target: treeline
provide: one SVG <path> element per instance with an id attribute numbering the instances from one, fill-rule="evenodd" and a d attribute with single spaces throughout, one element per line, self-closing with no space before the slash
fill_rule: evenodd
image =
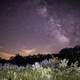
<path id="1" fill-rule="evenodd" d="M 60 51 L 58 57 L 60 59 L 68 59 L 69 60 L 68 65 L 71 65 L 72 62 L 74 64 L 77 60 L 78 62 L 78 66 L 80 66 L 80 46 L 76 46 L 72 48 L 65 48 Z"/>
<path id="2" fill-rule="evenodd" d="M 8 63 L 20 66 L 26 66 L 26 64 L 34 64 L 36 62 L 41 62 L 46 59 L 48 60 L 55 57 L 58 57 L 58 59 L 68 59 L 69 60 L 68 65 L 71 65 L 71 63 L 75 63 L 77 60 L 79 62 L 78 65 L 80 65 L 80 50 L 80 46 L 76 46 L 73 48 L 64 48 L 60 50 L 58 54 L 55 54 L 51 53 L 53 54 L 48 54 L 44 55 L 40 54 L 31 56 L 30 55 L 28 56 L 24 56 L 26 57 L 21 56 L 18 54 L 14 57 L 12 57 L 8 60 L 7 60 L 0 58 L 0 62 L 3 66 L 5 63 Z"/>
<path id="3" fill-rule="evenodd" d="M 50 54 L 44 55 L 40 54 L 31 56 L 32 55 L 26 56 L 24 56 L 24 57 L 18 54 L 14 57 L 12 57 L 8 60 L 7 60 L 0 58 L 0 63 L 4 65 L 6 63 L 8 63 L 20 66 L 26 66 L 26 64 L 34 64 L 36 62 L 41 62 L 46 59 L 49 60 L 51 57 L 52 59 L 53 53 L 52 55 Z"/>

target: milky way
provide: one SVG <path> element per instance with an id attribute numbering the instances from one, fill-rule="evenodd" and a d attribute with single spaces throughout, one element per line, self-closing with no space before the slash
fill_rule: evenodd
<path id="1" fill-rule="evenodd" d="M 47 50 L 58 51 L 62 48 L 67 47 L 78 45 L 80 44 L 80 9 L 79 2 L 75 0 L 19 0 L 2 0 L 0 4 L 0 37 L 0 47 L 2 46 L 3 48 L 12 49 L 17 49 L 26 48 L 31 49 L 36 48 L 41 50 L 45 49 Z"/>

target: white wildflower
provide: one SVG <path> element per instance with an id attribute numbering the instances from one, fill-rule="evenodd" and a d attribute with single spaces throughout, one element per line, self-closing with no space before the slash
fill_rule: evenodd
<path id="1" fill-rule="evenodd" d="M 68 62 L 68 60 L 66 59 L 61 60 L 61 61 L 60 65 L 59 63 L 60 67 L 66 67 Z"/>
<path id="2" fill-rule="evenodd" d="M 32 68 L 33 70 L 38 69 L 41 67 L 39 63 L 37 61 L 36 63 L 32 65 Z"/>

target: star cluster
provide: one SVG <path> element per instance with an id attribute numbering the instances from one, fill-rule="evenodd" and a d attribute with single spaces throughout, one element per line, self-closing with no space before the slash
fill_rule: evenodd
<path id="1" fill-rule="evenodd" d="M 80 44 L 80 6 L 78 1 L 76 0 L 6 0 L 1 0 L 0 3 L 0 46 L 9 49 L 17 49 L 26 48 L 31 49 L 36 48 L 40 50 L 46 49 L 46 50 L 59 51 L 61 48 L 78 45 Z"/>

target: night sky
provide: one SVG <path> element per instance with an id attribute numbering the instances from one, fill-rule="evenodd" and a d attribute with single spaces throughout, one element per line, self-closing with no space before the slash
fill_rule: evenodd
<path id="1" fill-rule="evenodd" d="M 50 50 L 54 52 L 58 51 L 62 48 L 67 47 L 72 47 L 80 44 L 80 4 L 79 0 L 0 0 L 0 48 L 3 48 L 11 50 L 17 50 L 26 48 L 27 49 L 36 49 L 40 51 L 44 51 L 44 50 L 48 51 Z"/>

